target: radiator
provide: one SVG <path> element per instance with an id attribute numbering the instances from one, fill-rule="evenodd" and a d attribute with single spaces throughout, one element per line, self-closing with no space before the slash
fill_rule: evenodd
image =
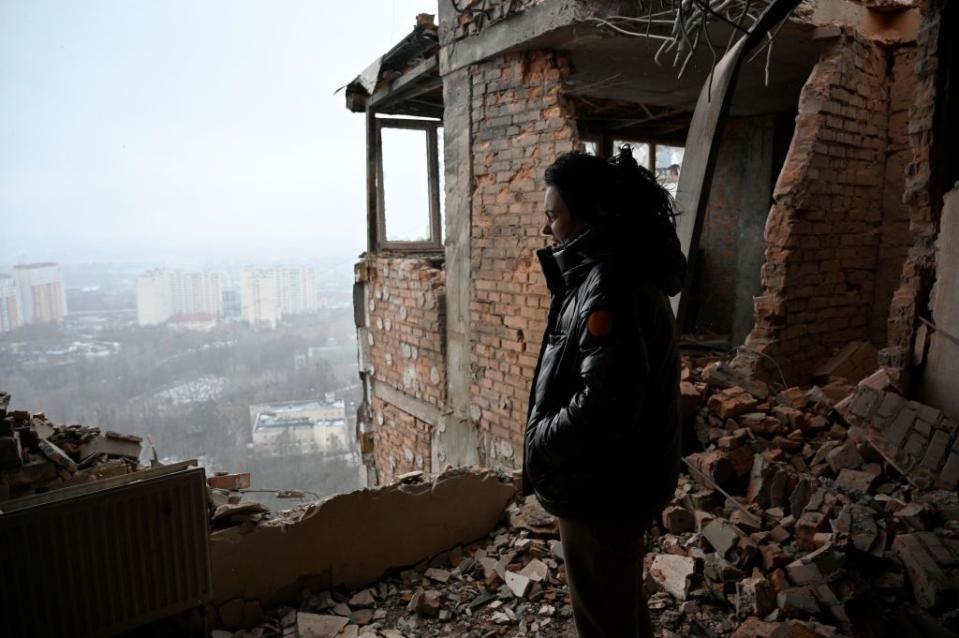
<path id="1" fill-rule="evenodd" d="M 203 468 L 175 470 L 159 468 L 131 475 L 109 487 L 80 486 L 1 505 L 6 511 L 0 515 L 0 635 L 15 637 L 80 637 L 109 636 L 204 604 L 209 599 L 211 586 L 206 483 Z"/>

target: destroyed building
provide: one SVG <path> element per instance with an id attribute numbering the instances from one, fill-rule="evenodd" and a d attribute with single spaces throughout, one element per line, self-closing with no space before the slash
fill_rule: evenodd
<path id="1" fill-rule="evenodd" d="M 367 118 L 368 249 L 357 265 L 354 298 L 365 400 L 359 434 L 370 486 L 408 471 L 477 464 L 513 470 L 519 466 L 529 385 L 549 300 L 533 252 L 546 244 L 540 235 L 544 168 L 563 152 L 586 149 L 608 157 L 616 143 L 629 142 L 649 157 L 655 170 L 656 147 L 698 146 L 714 147 L 706 177 L 687 147 L 676 196 L 681 208 L 680 233 L 687 251 L 692 233 L 684 225 L 699 227 L 680 310 L 684 333 L 719 335 L 737 350 L 736 366 L 790 385 L 808 383 L 816 370 L 852 341 L 870 343 L 882 366 L 907 395 L 924 398 L 959 416 L 953 385 L 958 323 L 954 300 L 956 257 L 946 242 L 957 197 L 948 194 L 958 175 L 954 129 L 946 123 L 956 99 L 955 47 L 946 36 L 957 27 L 954 9 L 939 1 L 803 1 L 773 38 L 773 46 L 743 65 L 714 138 L 687 140 L 704 82 L 718 82 L 710 72 L 716 57 L 706 47 L 699 47 L 680 77 L 670 55 L 656 59 L 660 40 L 645 36 L 643 22 L 616 22 L 617 17 L 643 15 L 636 2 L 536 1 L 439 2 L 439 17 L 421 16 L 414 31 L 365 70 L 346 89 L 346 106 Z M 405 220 L 391 219 L 391 170 L 415 160 L 397 155 L 395 140 L 403 133 L 429 149 L 419 185 L 420 233 L 406 232 Z M 629 36 L 609 25 L 639 24 Z M 698 214 L 696 192 L 706 193 Z"/>
<path id="2" fill-rule="evenodd" d="M 41 415 L 7 411 L 0 394 L 0 559 L 20 578 L 0 580 L 0 605 L 17 635 L 101 635 L 194 609 L 215 638 L 310 637 L 569 636 L 571 610 L 555 520 L 517 490 L 527 395 L 549 300 L 533 254 L 541 246 L 543 171 L 559 154 L 581 148 L 606 157 L 625 142 L 665 181 L 678 179 L 679 231 L 693 266 L 677 308 L 684 332 L 683 411 L 693 437 L 674 498 L 648 534 L 644 582 L 656 628 L 663 636 L 804 637 L 955 635 L 959 630 L 959 397 L 955 371 L 959 329 L 957 249 L 946 241 L 959 221 L 957 134 L 947 115 L 956 112 L 959 12 L 948 0 L 834 0 L 802 3 L 737 72 L 722 48 L 698 47 L 689 60 L 657 54 L 662 41 L 647 35 L 635 2 L 572 0 L 460 0 L 439 3 L 438 18 L 419 16 L 415 30 L 347 85 L 347 106 L 367 117 L 368 249 L 356 265 L 355 312 L 364 395 L 357 435 L 369 488 L 276 512 L 248 499 L 249 473 L 207 477 L 190 463 L 146 468 L 137 462 L 140 441 L 88 427 L 52 425 Z M 418 184 L 399 184 L 400 195 L 421 194 L 421 219 L 391 219 L 391 169 L 421 160 L 397 155 L 390 143 L 405 135 L 427 149 Z"/>

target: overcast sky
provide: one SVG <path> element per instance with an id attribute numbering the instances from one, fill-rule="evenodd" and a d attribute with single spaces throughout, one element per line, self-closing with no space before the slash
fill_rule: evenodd
<path id="1" fill-rule="evenodd" d="M 436 0 L 297 0 L 0 0 L 0 262 L 54 260 L 63 262 L 156 261 L 211 259 L 309 259 L 325 256 L 353 258 L 365 248 L 365 193 L 363 116 L 347 111 L 338 89 L 411 30 L 418 12 L 436 13 Z"/>

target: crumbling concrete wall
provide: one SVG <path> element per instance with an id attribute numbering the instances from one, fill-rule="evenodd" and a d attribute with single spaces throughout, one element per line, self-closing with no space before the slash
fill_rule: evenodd
<path id="1" fill-rule="evenodd" d="M 495 467 L 518 467 L 521 462 L 522 434 L 526 418 L 529 388 L 537 359 L 549 303 L 545 283 L 534 252 L 547 244 L 541 232 L 545 221 L 542 200 L 545 189 L 544 170 L 559 154 L 580 148 L 572 109 L 562 98 L 563 82 L 571 71 L 570 63 L 561 53 L 538 51 L 506 55 L 472 66 L 472 162 L 474 181 L 470 243 L 472 294 L 470 308 L 471 358 L 470 417 L 485 437 L 486 462 Z"/>
<path id="2" fill-rule="evenodd" d="M 721 334 L 731 334 L 734 346 L 742 343 L 753 324 L 752 298 L 761 293 L 760 270 L 764 254 L 763 231 L 771 203 L 773 180 L 775 130 L 777 118 L 773 115 L 730 119 L 723 130 L 705 217 L 701 242 L 703 253 L 699 261 L 701 272 L 697 288 L 698 298 L 697 328 Z"/>
<path id="3" fill-rule="evenodd" d="M 930 338 L 930 347 L 920 389 L 922 399 L 940 407 L 946 415 L 959 421 L 959 395 L 956 391 L 959 372 L 959 344 L 949 337 L 959 334 L 959 255 L 959 245 L 949 239 L 959 237 L 959 187 L 947 194 L 941 216 L 940 232 L 937 244 L 936 269 L 936 280 L 932 294 L 932 319 L 934 324 L 945 332 L 934 331 Z"/>
<path id="4" fill-rule="evenodd" d="M 306 586 L 318 591 L 341 585 L 354 588 L 375 580 L 389 569 L 413 565 L 459 544 L 469 543 L 487 534 L 503 516 L 516 491 L 514 483 L 506 476 L 485 470 L 456 469 L 445 472 L 432 481 L 402 484 L 338 495 L 294 510 L 252 528 L 237 525 L 211 534 L 211 556 L 214 604 L 219 610 L 220 624 L 233 629 L 259 622 L 262 608 L 295 599 Z"/>
<path id="5" fill-rule="evenodd" d="M 889 81 L 886 49 L 848 29 L 823 55 L 803 88 L 793 141 L 774 191 L 774 202 L 766 227 L 766 261 L 762 269 L 763 294 L 755 300 L 756 325 L 747 339 L 747 347 L 774 358 L 787 371 L 789 382 L 804 382 L 816 365 L 851 340 L 869 340 L 873 313 L 886 317 L 886 308 L 877 306 L 876 293 L 885 218 L 883 200 L 889 132 Z M 746 352 L 738 361 L 754 368 L 769 368 L 769 361 Z M 898 224 L 902 212 L 895 208 L 890 215 L 892 224 Z M 885 270 L 887 280 L 893 280 L 893 267 Z"/>

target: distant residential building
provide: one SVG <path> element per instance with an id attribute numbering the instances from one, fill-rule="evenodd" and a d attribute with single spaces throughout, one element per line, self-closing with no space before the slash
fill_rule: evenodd
<path id="1" fill-rule="evenodd" d="M 198 315 L 211 316 L 214 320 L 222 314 L 222 293 L 219 273 L 204 272 L 200 273 L 162 270 L 158 269 L 141 274 L 137 279 L 137 315 L 139 326 L 166 324 L 174 316 L 194 316 Z"/>
<path id="2" fill-rule="evenodd" d="M 20 299 L 18 283 L 16 279 L 9 275 L 0 275 L 0 333 L 7 332 L 22 326 L 22 312 L 20 306 Z"/>
<path id="3" fill-rule="evenodd" d="M 62 274 L 58 264 L 50 262 L 16 265 L 13 269 L 13 275 L 17 283 L 23 325 L 62 323 L 67 313 L 66 297 Z"/>
<path id="4" fill-rule="evenodd" d="M 253 328 L 275 329 L 282 315 L 277 274 L 275 268 L 258 268 L 248 267 L 243 270 L 241 276 L 241 316 Z"/>
<path id="5" fill-rule="evenodd" d="M 344 402 L 327 397 L 326 401 L 303 401 L 259 404 L 250 406 L 252 426 L 252 440 L 255 453 L 259 456 L 294 456 L 304 454 L 351 454 L 350 442 L 352 437 L 346 418 Z"/>
<path id="6" fill-rule="evenodd" d="M 243 270 L 241 277 L 241 317 L 255 328 L 275 328 L 282 316 L 316 312 L 319 307 L 319 300 L 316 289 L 316 277 L 314 269 L 307 267 L 272 267 L 266 268 L 248 267 Z"/>
<path id="7" fill-rule="evenodd" d="M 280 305 L 280 309 L 283 314 L 297 314 L 315 312 L 318 307 L 318 298 L 316 290 L 316 278 L 314 269 L 307 267 L 293 267 L 289 268 L 281 267 L 276 269 L 276 275 L 278 283 Z"/>

